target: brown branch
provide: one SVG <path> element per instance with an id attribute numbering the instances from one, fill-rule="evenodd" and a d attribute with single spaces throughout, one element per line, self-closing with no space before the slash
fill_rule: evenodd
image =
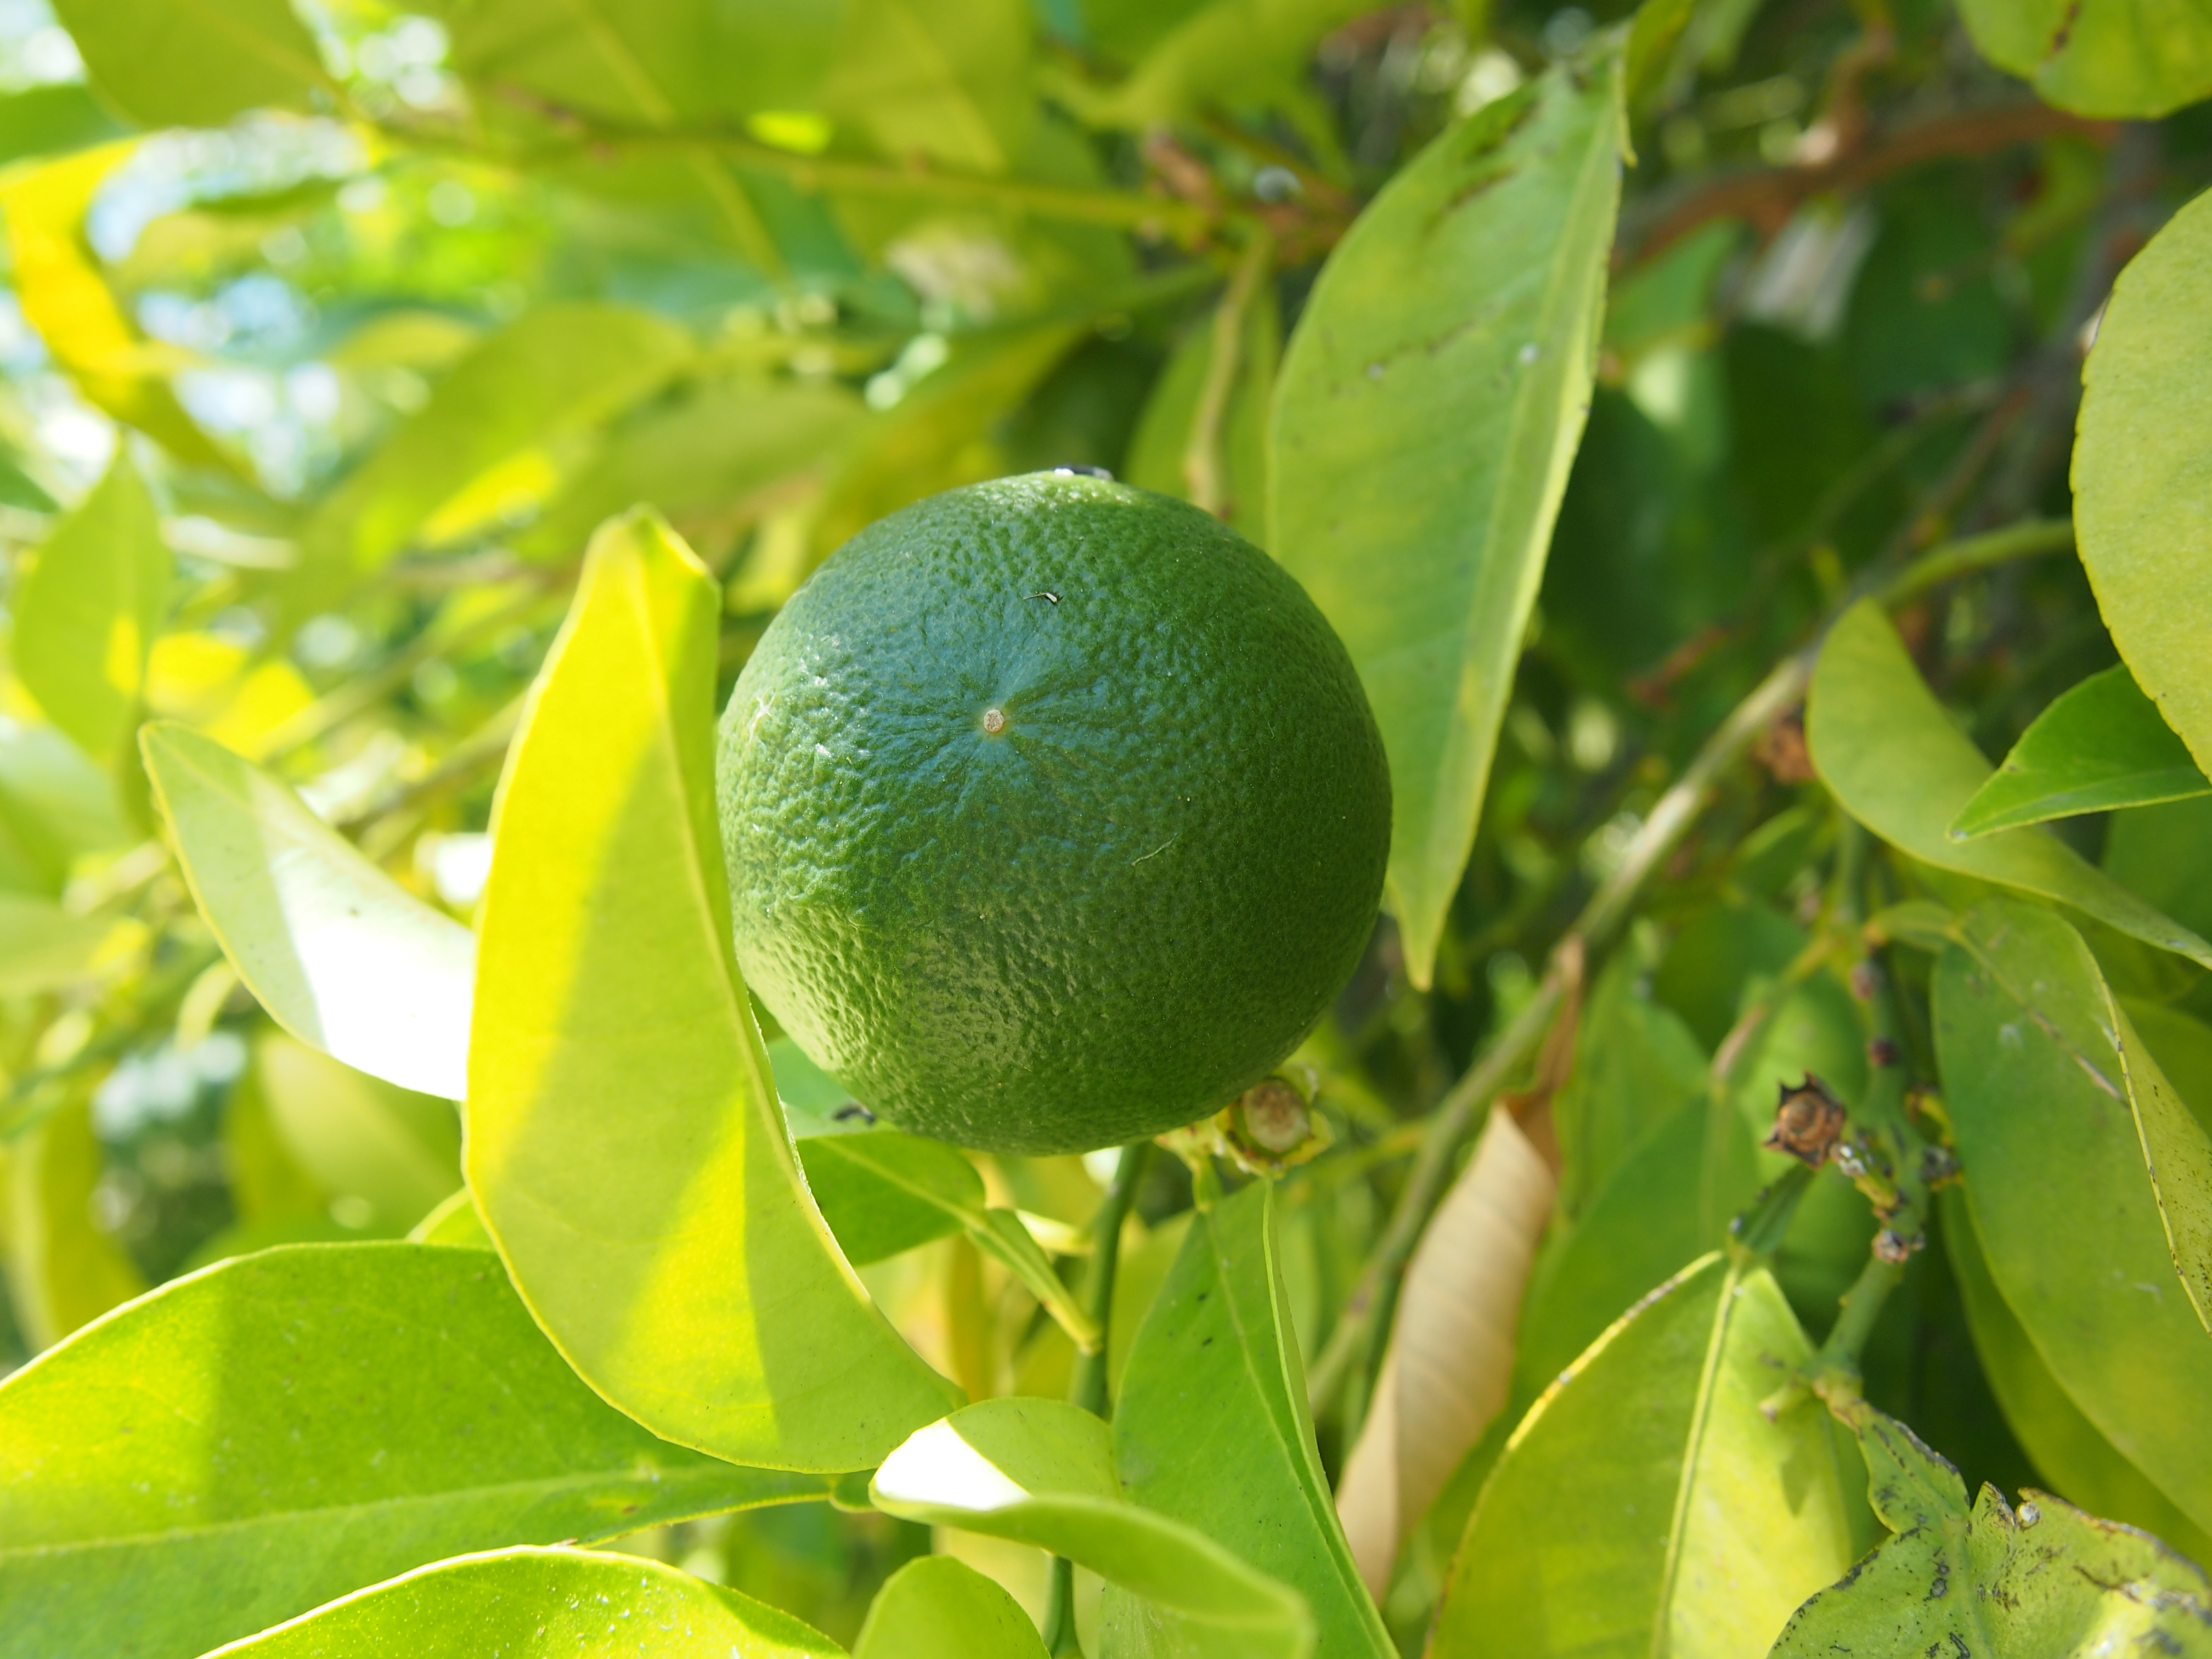
<path id="1" fill-rule="evenodd" d="M 1851 191 L 1930 161 L 1979 156 L 2067 131 L 2108 143 L 2118 131 L 2114 123 L 2087 120 L 2033 101 L 1942 115 L 1877 136 L 1824 158 L 1723 176 L 1681 194 L 1639 234 L 1625 229 L 1614 252 L 1617 270 L 1649 260 L 1709 222 L 1730 218 L 1749 222 L 1763 239 L 1777 233 L 1804 202 L 1824 194 Z"/>

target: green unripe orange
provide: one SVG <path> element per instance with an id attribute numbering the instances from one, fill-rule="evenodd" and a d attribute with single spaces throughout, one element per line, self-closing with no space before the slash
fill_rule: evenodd
<path id="1" fill-rule="evenodd" d="M 979 1148 L 1044 1154 L 1119 1144 L 1204 1116 L 1268 1073 L 1310 1030 L 1355 966 L 1373 924 L 1387 858 L 1391 798 L 1381 738 L 1346 650 L 1292 577 L 1221 524 L 1188 504 L 1098 478 L 1051 472 L 981 483 L 915 503 L 868 527 L 827 561 L 769 627 L 736 684 L 720 724 L 718 790 L 740 970 L 800 1048 L 888 1121 Z"/>

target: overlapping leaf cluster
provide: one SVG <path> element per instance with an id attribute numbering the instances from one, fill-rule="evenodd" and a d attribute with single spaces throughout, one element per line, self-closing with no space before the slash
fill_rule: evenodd
<path id="1" fill-rule="evenodd" d="M 0 200 L 15 325 L 0 339 L 0 1655 L 1327 1656 L 2212 1655 L 2212 20 L 2150 0 L 1363 7 L 1331 0 L 56 0 L 0 18 Z M 1102 466 L 1221 514 L 1297 574 L 1346 641 L 1386 737 L 1396 805 L 1385 917 L 1361 970 L 1290 1068 L 1328 1130 L 1318 1157 L 1239 1161 L 1219 1133 L 1076 1160 L 982 1157 L 884 1128 L 769 1025 L 738 975 L 712 803 L 714 713 L 775 608 L 854 530 L 935 489 L 1054 465 Z"/>

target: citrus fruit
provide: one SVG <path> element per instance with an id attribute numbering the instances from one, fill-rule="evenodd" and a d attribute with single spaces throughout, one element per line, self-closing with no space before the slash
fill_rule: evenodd
<path id="1" fill-rule="evenodd" d="M 1267 1075 L 1301 1040 L 1349 975 L 1370 934 L 1384 875 L 1391 804 L 1382 742 L 1347 653 L 1293 578 L 1198 508 L 1102 478 L 1054 471 L 980 483 L 914 503 L 866 528 L 826 561 L 770 623 L 737 682 L 720 725 L 718 793 L 739 966 L 747 982 L 803 1050 L 880 1116 L 902 1127 L 981 1149 L 1047 1154 L 1119 1144 L 1204 1116 Z"/>

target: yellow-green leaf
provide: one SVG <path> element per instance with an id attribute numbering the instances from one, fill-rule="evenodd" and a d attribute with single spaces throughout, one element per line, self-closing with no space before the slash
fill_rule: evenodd
<path id="1" fill-rule="evenodd" d="M 2212 13 L 2196 0 L 1961 0 L 1960 10 L 1978 49 L 1996 65 L 2030 82 L 2044 101 L 2079 114 L 2112 118 L 2157 117 L 2212 94 Z"/>
<path id="2" fill-rule="evenodd" d="M 854 1659 L 1045 1659 L 1046 1649 L 1020 1606 L 999 1585 L 957 1559 L 940 1554 L 910 1562 L 888 1580 L 874 1599 L 854 1650 Z"/>
<path id="3" fill-rule="evenodd" d="M 657 520 L 642 515 L 610 524 L 594 541 L 573 611 L 538 679 L 501 787 L 491 875 L 482 902 L 465 1164 L 471 1188 L 526 1300 L 573 1364 L 600 1393 L 663 1437 L 749 1464 L 823 1471 L 867 1468 L 958 1398 L 874 1310 L 805 1191 L 732 946 L 729 903 L 714 818 L 713 733 L 718 590 L 697 560 Z"/>
<path id="4" fill-rule="evenodd" d="M 313 38 L 286 0 L 58 0 L 54 11 L 79 49 L 95 88 L 118 110 L 140 126 L 217 126 L 252 108 L 307 109 L 311 92 L 328 83 Z"/>
<path id="5" fill-rule="evenodd" d="M 143 1275 L 114 1240 L 94 1227 L 92 1199 L 102 1172 L 103 1157 L 87 1103 L 80 1100 L 64 1106 L 0 1148 L 0 1255 L 15 1318 L 33 1349 L 44 1348 L 145 1289 Z"/>

